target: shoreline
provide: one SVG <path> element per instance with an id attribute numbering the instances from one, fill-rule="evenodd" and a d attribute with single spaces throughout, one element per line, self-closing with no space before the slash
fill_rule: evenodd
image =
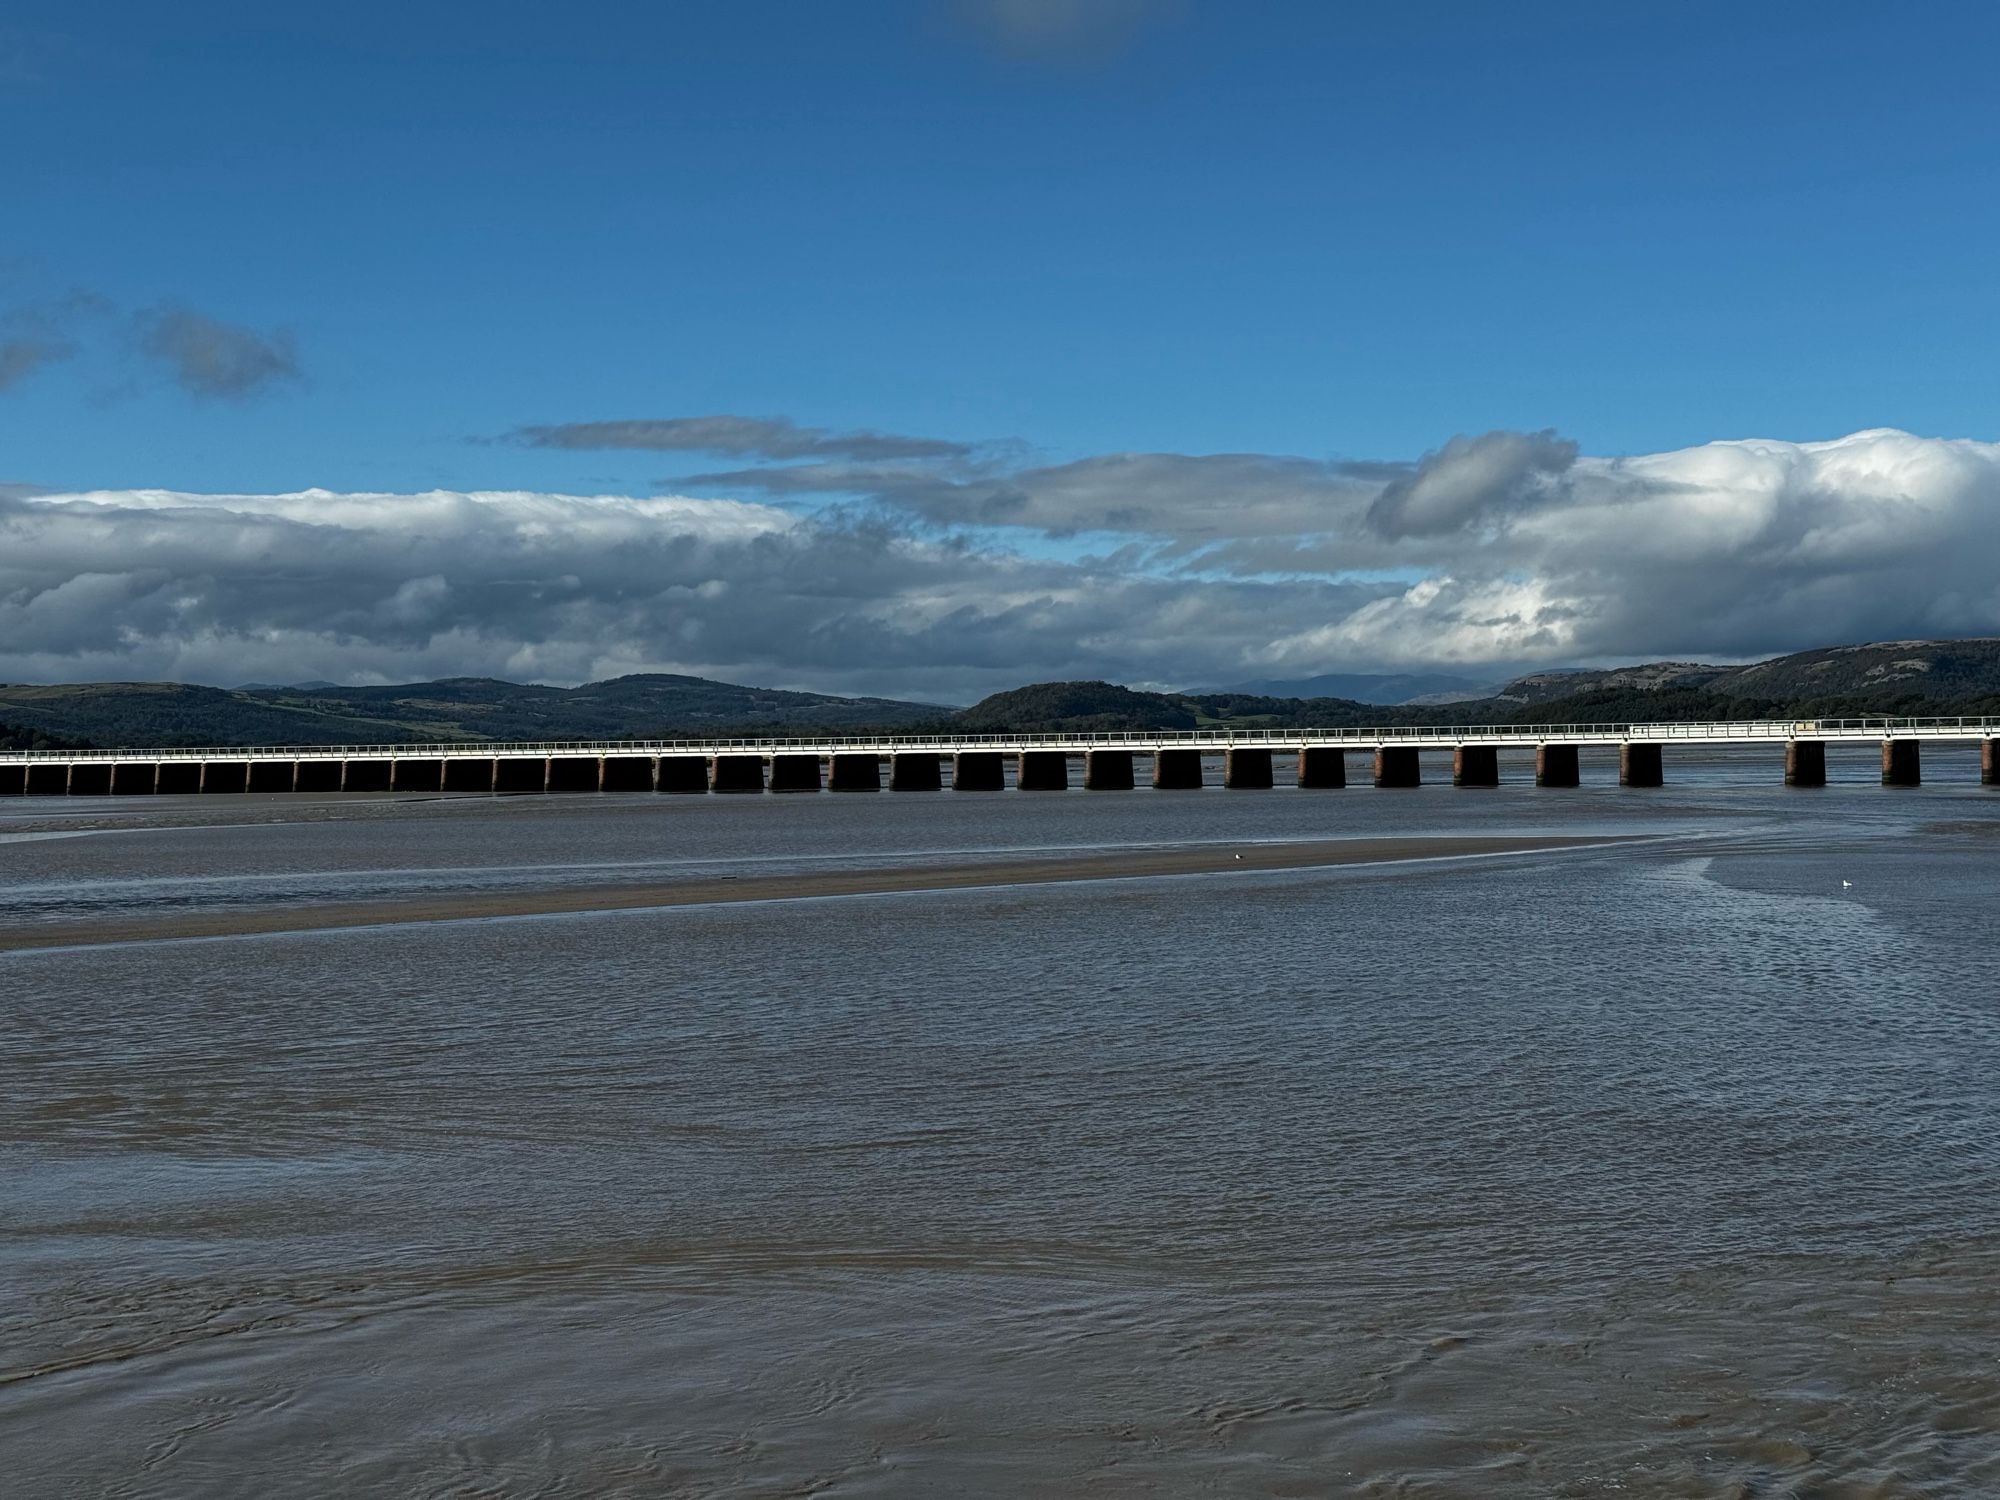
<path id="1" fill-rule="evenodd" d="M 479 892 L 209 913 L 0 928 L 0 952 L 89 947 L 183 939 L 236 937 L 499 918 L 575 914 L 1157 877 L 1308 869 L 1556 851 L 1636 842 L 1644 835 L 1397 836 L 1266 844 L 1208 845 L 839 871 L 708 877 L 665 883 Z"/>

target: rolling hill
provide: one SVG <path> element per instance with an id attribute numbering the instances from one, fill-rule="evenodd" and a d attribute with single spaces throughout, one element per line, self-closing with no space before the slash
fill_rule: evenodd
<path id="1" fill-rule="evenodd" d="M 383 687 L 300 686 L 223 688 L 161 683 L 0 686 L 0 745 L 73 744 L 152 746 L 691 737 L 915 729 L 964 733 L 1505 723 L 1657 722 L 1666 720 L 1964 713 L 2000 715 L 2000 639 L 1890 642 L 1818 649 L 1742 666 L 1663 662 L 1611 669 L 1548 671 L 1517 678 L 1489 697 L 1459 702 L 1386 705 L 1339 697 L 1222 692 L 1154 693 L 1101 681 L 1032 684 L 990 696 L 968 708 L 756 688 L 678 675 L 640 674 L 565 689 L 469 677 Z"/>
<path id="2" fill-rule="evenodd" d="M 565 688 L 465 678 L 383 687 L 265 687 L 228 689 L 171 683 L 107 683 L 46 686 L 0 685 L 0 726 L 105 745 L 163 746 L 180 745 L 403 743 L 415 741 L 577 739 L 752 733 L 901 725 L 936 718 L 951 711 L 936 705 L 755 688 L 684 676 L 647 673 Z"/>

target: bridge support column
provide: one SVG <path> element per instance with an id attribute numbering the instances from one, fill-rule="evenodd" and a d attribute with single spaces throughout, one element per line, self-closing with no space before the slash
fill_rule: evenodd
<path id="1" fill-rule="evenodd" d="M 1499 783 L 1498 747 L 1491 745 L 1461 745 L 1455 748 L 1453 764 L 1453 782 L 1456 787 L 1497 787 Z"/>
<path id="2" fill-rule="evenodd" d="M 440 758 L 418 757 L 407 759 L 397 758 L 391 762 L 391 790 L 395 792 L 440 792 L 443 785 L 443 762 Z"/>
<path id="3" fill-rule="evenodd" d="M 1134 759 L 1131 751 L 1095 750 L 1086 752 L 1084 759 L 1084 786 L 1086 790 L 1131 790 L 1134 786 Z"/>
<path id="4" fill-rule="evenodd" d="M 710 788 L 717 793 L 761 793 L 764 789 L 764 762 L 761 756 L 753 754 L 716 755 L 711 761 Z"/>
<path id="5" fill-rule="evenodd" d="M 316 793 L 335 792 L 340 789 L 341 763 L 333 760 L 302 760 L 297 762 L 294 780 L 294 791 Z"/>
<path id="6" fill-rule="evenodd" d="M 241 761 L 213 761 L 202 763 L 199 791 L 204 794 L 239 794 L 247 791 L 248 775 L 248 763 Z"/>
<path id="7" fill-rule="evenodd" d="M 1374 760 L 1374 786 L 1383 789 L 1415 788 L 1422 783 L 1418 750 L 1413 746 L 1382 746 L 1376 750 Z"/>
<path id="8" fill-rule="evenodd" d="M 381 793 L 389 791 L 391 786 L 391 762 L 383 759 L 354 759 L 342 761 L 340 791 L 357 793 Z"/>
<path id="9" fill-rule="evenodd" d="M 1662 749 L 1658 743 L 1626 742 L 1620 745 L 1620 786 L 1636 788 L 1660 788 L 1664 783 Z"/>
<path id="10" fill-rule="evenodd" d="M 1068 788 L 1068 756 L 1065 751 L 1021 751 L 1017 761 L 1016 788 L 1022 791 L 1062 791 Z"/>
<path id="11" fill-rule="evenodd" d="M 1920 742 L 1913 738 L 1885 739 L 1882 744 L 1882 760 L 1881 783 L 1886 786 L 1916 786 L 1921 784 Z"/>
<path id="12" fill-rule="evenodd" d="M 541 794 L 548 789 L 548 761 L 546 757 L 511 756 L 497 758 L 494 763 L 493 792 L 497 794 Z"/>
<path id="13" fill-rule="evenodd" d="M 993 751 L 959 752 L 954 756 L 953 771 L 953 789 L 957 791 L 1002 791 L 1005 785 L 1004 758 L 1001 752 Z"/>
<path id="14" fill-rule="evenodd" d="M 1170 748 L 1157 751 L 1154 757 L 1152 784 L 1156 790 L 1199 790 L 1204 786 L 1201 751 L 1190 748 Z"/>
<path id="15" fill-rule="evenodd" d="M 1323 746 L 1301 748 L 1297 764 L 1297 785 L 1303 789 L 1344 789 L 1347 784 L 1344 749 Z"/>
<path id="16" fill-rule="evenodd" d="M 157 766 L 150 762 L 127 762 L 116 764 L 113 768 L 110 790 L 113 795 L 151 795 L 157 791 Z"/>
<path id="17" fill-rule="evenodd" d="M 442 775 L 442 791 L 472 794 L 494 792 L 497 784 L 497 763 L 494 759 L 479 757 L 453 757 L 445 760 Z"/>
<path id="18" fill-rule="evenodd" d="M 889 786 L 890 791 L 937 791 L 942 789 L 942 756 L 934 753 L 912 752 L 892 755 L 890 763 Z"/>
<path id="19" fill-rule="evenodd" d="M 1824 741 L 1810 740 L 1788 740 L 1785 747 L 1784 780 L 1787 787 L 1817 788 L 1826 786 L 1826 749 Z"/>
<path id="20" fill-rule="evenodd" d="M 70 764 L 66 793 L 72 796 L 104 796 L 110 794 L 112 765 L 108 762 L 80 762 Z"/>
<path id="21" fill-rule="evenodd" d="M 1537 747 L 1535 778 L 1537 787 L 1552 788 L 1574 788 L 1580 785 L 1579 758 L 1578 746 L 1571 744 L 1542 744 Z"/>
<path id="22" fill-rule="evenodd" d="M 829 789 L 838 792 L 879 792 L 882 786 L 880 757 L 872 754 L 849 753 L 832 755 L 830 764 Z"/>
<path id="23" fill-rule="evenodd" d="M 155 791 L 160 795 L 191 795 L 200 791 L 200 763 L 193 761 L 164 761 L 159 764 Z"/>
<path id="24" fill-rule="evenodd" d="M 771 757 L 769 787 L 773 793 L 820 792 L 822 784 L 820 758 L 815 754 L 776 754 Z"/>
<path id="25" fill-rule="evenodd" d="M 25 795 L 27 766 L 23 765 L 0 766 L 0 796 L 18 796 Z"/>
<path id="26" fill-rule="evenodd" d="M 1225 751 L 1224 786 L 1229 789 L 1271 789 L 1274 785 L 1272 751 L 1267 748 L 1231 747 Z"/>
<path id="27" fill-rule="evenodd" d="M 31 796 L 63 796 L 68 792 L 69 769 L 66 763 L 36 763 L 28 765 L 24 782 L 24 794 Z"/>
<path id="28" fill-rule="evenodd" d="M 548 761 L 546 786 L 550 793 L 596 793 L 602 789 L 602 764 L 599 756 L 551 756 Z"/>
<path id="29" fill-rule="evenodd" d="M 293 761 L 260 759 L 249 762 L 248 770 L 247 789 L 252 794 L 275 793 L 291 793 L 296 789 L 297 763 Z"/>
<path id="30" fill-rule="evenodd" d="M 653 756 L 628 754 L 607 756 L 602 760 L 601 789 L 606 792 L 652 792 L 655 788 L 656 766 Z"/>
<path id="31" fill-rule="evenodd" d="M 664 794 L 706 794 L 709 789 L 709 768 L 706 758 L 700 755 L 661 756 L 658 767 L 657 790 Z"/>
<path id="32" fill-rule="evenodd" d="M 833 756 L 826 775 L 826 786 L 833 792 L 880 792 L 882 788 L 882 756 L 853 756 Z"/>
<path id="33" fill-rule="evenodd" d="M 1981 781 L 1983 785 L 2000 785 L 2000 739 L 1986 738 L 1981 741 Z"/>

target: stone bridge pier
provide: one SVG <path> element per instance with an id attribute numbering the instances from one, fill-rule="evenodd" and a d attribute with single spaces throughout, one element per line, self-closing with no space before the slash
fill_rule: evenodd
<path id="1" fill-rule="evenodd" d="M 1416 788 L 1422 783 L 1418 749 L 1413 746 L 1385 746 L 1376 750 L 1374 764 L 1374 783 L 1377 788 Z"/>
<path id="2" fill-rule="evenodd" d="M 1827 783 L 1825 742 L 1816 740 L 1789 740 L 1785 746 L 1784 782 L 1787 787 L 1810 788 L 1824 788 Z"/>
<path id="3" fill-rule="evenodd" d="M 1454 751 L 1453 774 L 1454 785 L 1458 787 L 1495 787 L 1499 786 L 1498 747 L 1493 745 L 1461 745 Z"/>
<path id="4" fill-rule="evenodd" d="M 1063 791 L 1068 789 L 1068 755 L 1063 750 L 1020 751 L 1017 762 L 1016 779 L 1017 789 L 1023 791 Z"/>
<path id="5" fill-rule="evenodd" d="M 460 757 L 446 760 L 442 787 L 446 792 L 463 793 L 491 793 L 497 788 L 498 764 L 495 759 Z"/>
<path id="6" fill-rule="evenodd" d="M 496 760 L 492 789 L 496 794 L 544 793 L 547 789 L 548 771 L 547 757 L 503 757 Z"/>
<path id="7" fill-rule="evenodd" d="M 1265 748 L 1231 747 L 1225 751 L 1224 786 L 1231 789 L 1271 789 L 1274 783 L 1272 750 Z"/>
<path id="8" fill-rule="evenodd" d="M 879 792 L 881 788 L 881 758 L 872 754 L 843 754 L 833 754 L 829 761 L 827 789 L 837 792 Z"/>
<path id="9" fill-rule="evenodd" d="M 769 787 L 773 793 L 818 792 L 821 788 L 821 761 L 817 754 L 776 754 L 771 757 Z"/>
<path id="10" fill-rule="evenodd" d="M 371 793 L 387 792 L 390 788 L 391 763 L 386 760 L 356 760 L 342 761 L 340 790 L 344 792 Z M 533 789 L 538 792 L 546 789 L 546 759 L 536 762 L 539 768 Z M 210 790 L 209 786 L 205 784 L 203 790 Z"/>
<path id="11" fill-rule="evenodd" d="M 1004 755 L 997 751 L 962 751 L 954 756 L 952 789 L 961 791 L 997 792 L 1005 789 Z"/>
<path id="12" fill-rule="evenodd" d="M 1881 751 L 1881 783 L 1885 786 L 1918 786 L 1921 782 L 1921 764 L 1920 741 L 1913 738 L 1897 738 L 1883 740 Z"/>
<path id="13" fill-rule="evenodd" d="M 656 786 L 659 793 L 680 795 L 708 792 L 710 775 L 707 759 L 699 755 L 662 756 L 659 762 Z"/>
<path id="14" fill-rule="evenodd" d="M 1579 747 L 1573 744 L 1543 743 L 1536 748 L 1535 785 L 1545 788 L 1574 788 L 1580 786 Z"/>
<path id="15" fill-rule="evenodd" d="M 1299 751 L 1296 769 L 1296 785 L 1302 789 L 1344 789 L 1347 784 L 1345 751 L 1338 747 L 1306 747 Z"/>
<path id="16" fill-rule="evenodd" d="M 710 790 L 719 793 L 760 793 L 765 789 L 763 756 L 756 754 L 718 754 L 712 758 L 710 769 Z"/>
<path id="17" fill-rule="evenodd" d="M 891 792 L 926 791 L 937 791 L 942 789 L 942 756 L 936 753 L 902 752 L 891 756 L 889 786 Z"/>
<path id="18" fill-rule="evenodd" d="M 1620 746 L 1620 785 L 1633 788 L 1658 788 L 1664 785 L 1662 748 L 1658 743 L 1628 742 Z"/>
<path id="19" fill-rule="evenodd" d="M 1135 783 L 1133 753 L 1129 751 L 1109 750 L 1087 751 L 1084 758 L 1084 786 L 1086 790 L 1133 790 Z"/>
<path id="20" fill-rule="evenodd" d="M 1167 748 L 1155 752 L 1151 784 L 1157 790 L 1200 790 L 1203 786 L 1202 751 L 1190 748 Z"/>

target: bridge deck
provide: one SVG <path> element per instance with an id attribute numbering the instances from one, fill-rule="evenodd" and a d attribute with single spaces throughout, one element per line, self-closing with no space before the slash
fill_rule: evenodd
<path id="1" fill-rule="evenodd" d="M 1248 748 L 1287 752 L 1319 748 L 1368 751 L 1389 747 L 1452 750 L 1465 746 L 1620 745 L 1639 743 L 1702 745 L 1787 742 L 1794 740 L 1862 742 L 1888 739 L 1981 740 L 2000 736 L 2000 716 L 1733 721 L 1713 723 L 1403 726 L 1308 729 L 1164 731 L 1082 734 L 922 735 L 504 742 L 462 742 L 242 747 L 174 747 L 0 752 L 0 766 L 134 760 L 158 763 L 223 760 L 349 761 L 593 755 L 699 756 L 864 754 L 1059 751 L 1075 754 L 1103 751 L 1149 754 L 1177 748 L 1220 753 Z"/>

